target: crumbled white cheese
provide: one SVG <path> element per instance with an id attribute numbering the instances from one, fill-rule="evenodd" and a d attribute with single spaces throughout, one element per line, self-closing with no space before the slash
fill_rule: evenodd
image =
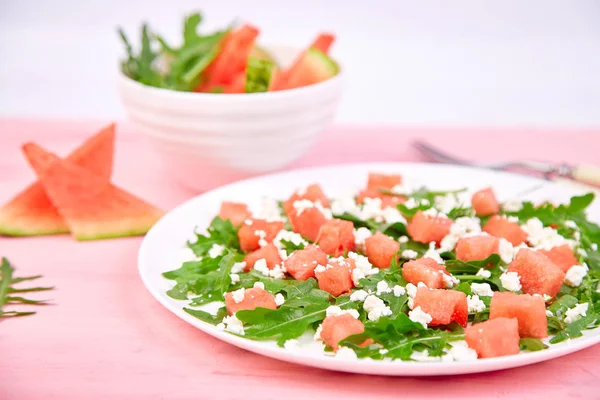
<path id="1" fill-rule="evenodd" d="M 450 193 L 445 195 L 439 196 L 435 196 L 434 200 L 434 204 L 437 209 L 443 213 L 448 214 L 453 210 L 459 208 L 465 208 L 470 205 L 467 204 L 455 194 Z"/>
<path id="2" fill-rule="evenodd" d="M 396 184 L 398 185 L 393 186 L 390 191 L 396 195 L 408 195 L 408 194 L 412 193 L 413 189 L 405 185 L 400 184 Z"/>
<path id="3" fill-rule="evenodd" d="M 231 273 L 239 273 L 244 271 L 246 266 L 246 262 L 244 261 L 240 262 L 238 262 L 234 263 L 231 269 Z"/>
<path id="4" fill-rule="evenodd" d="M 255 233 L 255 235 L 259 237 L 259 241 L 258 243 L 260 247 L 268 246 L 267 245 L 268 243 L 265 238 L 266 238 L 267 233 L 263 230 L 256 230 Z"/>
<path id="5" fill-rule="evenodd" d="M 548 310 L 546 310 L 546 316 L 549 317 L 553 317 L 554 315 L 554 313 L 552 311 Z"/>
<path id="6" fill-rule="evenodd" d="M 409 283 L 407 284 L 405 289 L 408 295 L 408 297 L 407 304 L 410 309 L 412 309 L 414 304 L 414 297 L 416 296 L 418 287 L 427 287 L 423 282 L 419 282 L 417 286 L 413 284 Z"/>
<path id="7" fill-rule="evenodd" d="M 590 246 L 590 247 L 593 251 L 597 251 L 598 249 L 598 244 L 596 243 L 592 243 Z"/>
<path id="8" fill-rule="evenodd" d="M 372 266 L 367 257 L 358 254 L 354 252 L 349 252 L 348 257 L 354 261 L 356 267 L 352 271 L 352 279 L 356 287 L 360 285 L 359 281 L 367 276 L 373 275 L 378 273 L 379 269 Z"/>
<path id="9" fill-rule="evenodd" d="M 514 249 L 512 243 L 507 240 L 503 238 L 499 239 L 498 247 L 498 251 L 501 258 L 504 263 L 508 264 L 513 260 L 514 256 Z"/>
<path id="10" fill-rule="evenodd" d="M 559 234 L 557 230 L 550 227 L 544 227 L 542 222 L 537 218 L 530 218 L 525 224 L 521 226 L 522 230 L 528 235 L 528 242 L 536 249 L 550 250 L 554 247 L 560 246 L 566 244 L 573 248 L 575 247 L 575 241 L 566 238 Z"/>
<path id="11" fill-rule="evenodd" d="M 447 217 L 447 215 L 441 212 L 434 208 L 430 208 L 428 209 L 423 211 L 423 214 L 430 217 Z"/>
<path id="12" fill-rule="evenodd" d="M 322 205 L 321 201 L 316 201 L 315 203 L 315 207 L 317 208 L 326 219 L 331 219 L 333 218 L 333 214 L 330 208 L 327 208 Z"/>
<path id="13" fill-rule="evenodd" d="M 240 278 L 239 274 L 235 273 L 231 273 L 230 275 L 231 283 L 232 285 L 237 283 L 240 282 Z"/>
<path id="14" fill-rule="evenodd" d="M 317 328 L 315 333 L 314 336 L 314 340 L 318 341 L 322 341 L 321 333 L 323 328 L 321 323 Z"/>
<path id="15" fill-rule="evenodd" d="M 222 255 L 225 248 L 223 245 L 215 244 L 212 245 L 208 252 L 208 256 L 211 258 L 215 258 Z"/>
<path id="16" fill-rule="evenodd" d="M 459 284 L 460 283 L 458 279 L 452 275 L 449 275 L 440 271 L 443 280 L 444 286 L 444 287 L 448 289 L 453 287 Z"/>
<path id="17" fill-rule="evenodd" d="M 476 276 L 479 276 L 485 278 L 489 278 L 491 277 L 491 273 L 490 271 L 483 268 L 480 268 L 476 274 Z"/>
<path id="18" fill-rule="evenodd" d="M 376 293 L 379 297 L 379 295 L 392 292 L 392 290 L 389 286 L 389 284 L 385 281 L 379 281 L 377 284 L 376 289 Z"/>
<path id="19" fill-rule="evenodd" d="M 406 293 L 406 291 L 402 286 L 396 285 L 392 288 L 393 293 L 395 297 L 400 297 Z"/>
<path id="20" fill-rule="evenodd" d="M 421 205 L 428 206 L 431 204 L 428 200 L 424 199 L 417 200 L 417 199 L 412 197 L 408 199 L 407 200 L 404 204 L 407 208 L 412 209 L 417 207 Z"/>
<path id="21" fill-rule="evenodd" d="M 445 264 L 445 262 L 441 257 L 439 253 L 435 248 L 436 246 L 434 241 L 429 244 L 429 248 L 426 253 L 422 256 L 425 258 L 430 258 L 437 262 L 439 264 Z"/>
<path id="22" fill-rule="evenodd" d="M 244 300 L 245 294 L 245 290 L 246 289 L 242 288 L 235 291 L 231 292 L 232 297 L 235 303 L 240 303 Z"/>
<path id="23" fill-rule="evenodd" d="M 408 236 L 403 235 L 399 237 L 398 240 L 401 243 L 407 243 L 409 240 Z"/>
<path id="24" fill-rule="evenodd" d="M 392 313 L 390 308 L 379 298 L 373 295 L 369 295 L 365 300 L 363 306 L 364 310 L 368 313 L 368 319 L 372 321 L 377 321 L 380 317 L 385 316 L 390 316 Z"/>
<path id="25" fill-rule="evenodd" d="M 418 253 L 417 252 L 413 250 L 408 249 L 403 251 L 402 252 L 401 254 L 402 258 L 411 259 L 415 259 L 418 257 Z"/>
<path id="26" fill-rule="evenodd" d="M 356 359 L 358 358 L 355 352 L 351 348 L 343 346 L 340 346 L 337 350 L 335 354 L 336 359 L 337 358 L 351 360 Z"/>
<path id="27" fill-rule="evenodd" d="M 400 212 L 397 208 L 388 206 L 384 208 L 382 212 L 383 220 L 388 224 L 401 223 L 406 224 L 407 222 L 403 215 Z"/>
<path id="28" fill-rule="evenodd" d="M 429 324 L 432 320 L 432 316 L 429 314 L 423 311 L 420 306 L 408 312 L 409 319 L 413 321 L 414 322 L 421 323 L 425 329 L 426 327 L 427 329 L 427 324 Z"/>
<path id="29" fill-rule="evenodd" d="M 253 269 L 258 272 L 266 276 L 269 276 L 270 269 L 269 271 L 267 264 L 266 259 L 263 258 L 258 260 L 254 263 L 254 265 Z"/>
<path id="30" fill-rule="evenodd" d="M 521 290 L 520 278 L 517 272 L 504 272 L 500 277 L 501 282 L 503 287 L 507 290 L 514 292 Z"/>
<path id="31" fill-rule="evenodd" d="M 588 254 L 586 250 L 582 248 L 578 248 L 577 251 L 576 251 L 579 256 L 586 258 L 588 257 Z"/>
<path id="32" fill-rule="evenodd" d="M 524 248 L 530 248 L 524 243 L 522 243 L 517 246 L 513 246 L 513 259 L 514 259 L 520 250 Z"/>
<path id="33" fill-rule="evenodd" d="M 234 315 L 230 316 L 225 316 L 223 319 L 221 324 L 217 325 L 217 329 L 228 331 L 240 335 L 244 335 L 244 330 L 243 323 Z"/>
<path id="34" fill-rule="evenodd" d="M 252 226 L 253 224 L 253 220 L 251 219 L 246 219 L 244 222 L 244 224 L 248 226 Z"/>
<path id="35" fill-rule="evenodd" d="M 462 362 L 476 360 L 478 357 L 477 352 L 473 349 L 469 348 L 466 341 L 458 341 L 450 343 L 452 346 L 448 353 L 452 358 L 453 361 Z"/>
<path id="36" fill-rule="evenodd" d="M 284 296 L 280 293 L 277 293 L 275 296 L 275 302 L 277 306 L 282 306 L 280 305 L 284 304 L 285 300 Z"/>
<path id="37" fill-rule="evenodd" d="M 390 351 L 388 350 L 383 348 L 379 350 L 379 353 L 383 355 L 387 354 Z"/>
<path id="38" fill-rule="evenodd" d="M 326 316 L 337 316 L 341 315 L 348 314 L 357 319 L 359 318 L 359 313 L 357 310 L 353 309 L 347 309 L 343 310 L 338 306 L 329 306 L 326 310 Z"/>
<path id="39" fill-rule="evenodd" d="M 273 241 L 273 243 L 280 251 L 286 247 L 280 241 L 286 241 L 291 243 L 297 246 L 304 245 L 305 247 L 308 243 L 300 234 L 287 230 L 282 230 L 278 232 Z"/>
<path id="40" fill-rule="evenodd" d="M 300 342 L 296 339 L 289 339 L 285 342 L 284 343 L 284 348 L 287 350 L 295 350 L 299 348 L 300 344 Z"/>
<path id="41" fill-rule="evenodd" d="M 564 222 L 565 227 L 572 229 L 578 229 L 578 228 L 577 224 L 573 221 L 572 220 L 568 220 Z"/>
<path id="42" fill-rule="evenodd" d="M 544 294 L 543 297 L 545 302 L 549 302 L 553 297 L 546 294 Z"/>
<path id="43" fill-rule="evenodd" d="M 361 302 L 365 301 L 366 297 L 368 296 L 368 292 L 364 290 L 361 289 L 354 292 L 350 295 L 350 300 L 354 302 Z"/>
<path id="44" fill-rule="evenodd" d="M 492 297 L 494 292 L 493 291 L 488 283 L 472 283 L 471 286 L 471 292 L 475 295 L 485 297 Z"/>
<path id="45" fill-rule="evenodd" d="M 586 314 L 588 310 L 588 304 L 587 302 L 585 303 L 578 304 L 572 308 L 568 309 L 565 313 L 565 315 L 564 322 L 568 324 L 575 321 L 579 319 L 583 316 L 586 316 Z"/>
<path id="46" fill-rule="evenodd" d="M 438 361 L 442 360 L 442 358 L 437 356 L 429 356 L 429 353 L 427 349 L 421 352 L 417 351 L 413 351 L 411 358 L 412 360 L 420 362 L 429 362 Z"/>
<path id="47" fill-rule="evenodd" d="M 334 267 L 329 264 L 325 265 L 318 264 L 314 271 L 316 273 L 320 273 L 324 272 L 328 269 L 332 268 Z"/>
<path id="48" fill-rule="evenodd" d="M 587 265 L 575 265 L 570 268 L 567 272 L 565 278 L 565 284 L 572 287 L 576 287 L 580 286 L 585 276 L 587 275 L 588 271 Z"/>
<path id="49" fill-rule="evenodd" d="M 507 212 L 516 212 L 521 210 L 523 206 L 522 202 L 518 200 L 507 200 L 503 205 L 503 210 Z"/>
<path id="50" fill-rule="evenodd" d="M 359 228 L 354 230 L 354 232 L 355 242 L 356 246 L 364 246 L 365 244 L 365 240 L 372 236 L 371 232 L 368 228 L 362 227 Z"/>
<path id="51" fill-rule="evenodd" d="M 334 215 L 342 215 L 346 213 L 356 216 L 360 215 L 360 208 L 355 201 L 354 197 L 350 195 L 351 196 L 345 196 L 334 198 L 331 202 L 331 210 Z"/>
<path id="52" fill-rule="evenodd" d="M 382 206 L 382 200 L 379 198 L 365 198 L 360 212 L 360 218 L 364 220 L 373 220 L 377 222 L 384 222 L 384 218 Z"/>
<path id="53" fill-rule="evenodd" d="M 505 218 L 508 222 L 519 223 L 519 218 L 515 216 L 505 216 Z"/>
<path id="54" fill-rule="evenodd" d="M 269 197 L 262 197 L 259 211 L 253 214 L 253 218 L 258 219 L 266 220 L 268 222 L 283 221 L 285 220 L 282 215 L 281 210 L 278 204 L 277 200 Z"/>
<path id="55" fill-rule="evenodd" d="M 471 313 L 478 313 L 484 311 L 486 307 L 484 302 L 480 299 L 478 295 L 469 295 L 468 297 L 467 295 L 468 312 Z"/>
<path id="56" fill-rule="evenodd" d="M 263 289 L 264 290 L 265 288 L 264 283 L 260 282 L 255 282 L 253 286 L 255 288 Z"/>
<path id="57" fill-rule="evenodd" d="M 254 265 L 254 271 L 258 272 L 267 277 L 271 277 L 275 279 L 283 279 L 285 276 L 286 270 L 284 266 L 280 264 L 276 265 L 273 269 L 269 269 L 266 262 L 264 258 L 256 261 Z"/>
<path id="58" fill-rule="evenodd" d="M 284 279 L 287 271 L 283 265 L 279 264 L 269 271 L 269 277 L 271 277 L 275 279 Z"/>
<path id="59" fill-rule="evenodd" d="M 315 207 L 315 205 L 312 201 L 305 199 L 301 199 L 303 200 L 297 200 L 293 202 L 293 206 L 296 211 L 296 215 L 299 216 L 306 210 Z"/>

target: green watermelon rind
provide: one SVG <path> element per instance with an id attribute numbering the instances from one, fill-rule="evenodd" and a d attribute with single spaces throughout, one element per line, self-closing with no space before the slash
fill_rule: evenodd
<path id="1" fill-rule="evenodd" d="M 340 70 L 339 64 L 334 60 L 326 54 L 319 50 L 314 48 L 309 48 L 306 52 L 305 56 L 307 61 L 311 63 L 313 68 L 321 73 L 326 77 L 332 77 L 338 74 Z"/>
<path id="2" fill-rule="evenodd" d="M 250 55 L 252 57 L 254 57 L 272 62 L 275 66 L 279 68 L 279 66 L 276 59 L 275 59 L 271 53 L 264 48 L 260 46 L 255 44 L 252 49 Z"/>

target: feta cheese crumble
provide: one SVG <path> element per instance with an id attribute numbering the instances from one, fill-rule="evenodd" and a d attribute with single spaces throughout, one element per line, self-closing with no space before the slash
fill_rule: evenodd
<path id="1" fill-rule="evenodd" d="M 267 277 L 271 277 L 275 279 L 283 279 L 285 276 L 286 270 L 284 266 L 279 264 L 274 267 L 273 269 L 269 269 L 266 262 L 264 258 L 256 261 L 254 265 L 254 271 L 258 272 Z"/>
<path id="2" fill-rule="evenodd" d="M 315 203 L 311 201 L 306 199 L 301 199 L 303 200 L 297 200 L 293 202 L 293 206 L 296 211 L 296 215 L 299 216 L 306 210 L 315 207 Z"/>
<path id="3" fill-rule="evenodd" d="M 232 297 L 235 303 L 240 303 L 244 300 L 245 294 L 245 290 L 246 289 L 242 288 L 235 291 L 231 292 Z"/>
<path id="4" fill-rule="evenodd" d="M 360 286 L 360 280 L 368 276 L 376 274 L 379 272 L 379 268 L 374 268 L 370 262 L 369 262 L 367 257 L 358 254 L 353 252 L 349 252 L 348 257 L 352 259 L 355 263 L 356 268 L 352 269 L 352 279 L 355 286 Z"/>
<path id="5" fill-rule="evenodd" d="M 502 261 L 508 264 L 513 260 L 514 256 L 514 249 L 512 243 L 507 240 L 503 238 L 499 239 L 498 247 L 498 251 Z"/>
<path id="6" fill-rule="evenodd" d="M 571 248 L 575 248 L 575 241 L 567 239 L 559 234 L 557 230 L 550 227 L 544 227 L 542 222 L 537 218 L 530 218 L 525 224 L 521 226 L 522 230 L 528 235 L 528 241 L 535 250 L 540 249 L 549 250 L 553 248 L 567 243 Z"/>
<path id="7" fill-rule="evenodd" d="M 434 241 L 429 244 L 429 248 L 422 257 L 430 258 L 437 262 L 439 264 L 445 264 L 445 262 L 441 257 L 438 251 L 437 252 L 435 248 L 436 246 Z"/>
<path id="8" fill-rule="evenodd" d="M 400 297 L 406 293 L 405 289 L 402 286 L 396 285 L 392 288 L 393 293 L 395 297 Z"/>
<path id="9" fill-rule="evenodd" d="M 240 282 L 240 278 L 239 274 L 235 273 L 231 273 L 230 275 L 231 283 L 232 285 L 237 283 Z"/>
<path id="10" fill-rule="evenodd" d="M 265 288 L 264 283 L 260 282 L 255 282 L 253 286 L 255 288 L 263 289 L 264 290 Z"/>
<path id="11" fill-rule="evenodd" d="M 570 268 L 567 272 L 565 278 L 565 284 L 572 287 L 576 287 L 580 286 L 585 276 L 587 275 L 588 271 L 587 265 L 585 263 L 582 265 L 575 265 Z"/>
<path id="12" fill-rule="evenodd" d="M 453 275 L 449 275 L 440 271 L 443 281 L 445 288 L 448 289 L 454 287 L 454 286 L 459 284 L 459 280 L 455 277 Z"/>
<path id="13" fill-rule="evenodd" d="M 356 216 L 359 216 L 360 212 L 360 208 L 355 201 L 354 196 L 348 195 L 349 196 L 344 196 L 333 199 L 331 203 L 331 210 L 334 215 L 342 215 L 346 213 Z"/>
<path id="14" fill-rule="evenodd" d="M 467 295 L 468 312 L 471 313 L 478 313 L 484 311 L 486 307 L 485 303 L 480 299 L 478 295 L 469 295 L 468 297 Z"/>
<path id="15" fill-rule="evenodd" d="M 500 277 L 501 282 L 503 287 L 507 290 L 514 292 L 521 290 L 520 278 L 517 272 L 504 272 Z"/>
<path id="16" fill-rule="evenodd" d="M 211 258 L 215 258 L 222 255 L 225 248 L 223 245 L 215 244 L 213 244 L 211 248 L 210 248 L 208 252 L 208 256 Z"/>
<path id="17" fill-rule="evenodd" d="M 258 245 L 261 247 L 267 246 L 268 243 L 265 238 L 266 238 L 267 233 L 263 230 L 256 230 L 254 233 L 255 235 L 259 237 Z"/>
<path id="18" fill-rule="evenodd" d="M 377 321 L 383 316 L 390 316 L 392 313 L 390 308 L 379 298 L 373 295 L 368 295 L 364 302 L 363 307 L 368 314 L 367 316 L 369 320 L 373 321 Z"/>
<path id="19" fill-rule="evenodd" d="M 280 242 L 285 241 L 292 243 L 297 246 L 304 245 L 305 247 L 309 243 L 298 233 L 287 230 L 280 230 L 277 234 L 273 240 L 273 243 L 278 250 L 282 250 L 286 247 Z"/>
<path id="20" fill-rule="evenodd" d="M 284 296 L 281 293 L 277 293 L 275 296 L 275 302 L 277 306 L 280 306 L 284 304 L 285 300 Z"/>
<path id="21" fill-rule="evenodd" d="M 371 232 L 368 228 L 362 227 L 359 228 L 354 230 L 355 244 L 355 245 L 360 247 L 365 245 L 365 240 L 372 236 Z"/>
<path id="22" fill-rule="evenodd" d="M 482 277 L 485 278 L 489 278 L 491 277 L 491 273 L 490 271 L 483 268 L 480 268 L 476 274 L 476 276 Z"/>
<path id="23" fill-rule="evenodd" d="M 448 194 L 439 196 L 435 196 L 434 203 L 435 207 L 443 213 L 448 214 L 453 210 L 457 208 L 465 208 L 469 206 L 468 204 L 461 199 L 454 193 L 450 193 Z"/>
<path id="24" fill-rule="evenodd" d="M 392 290 L 389 286 L 389 284 L 385 281 L 379 281 L 377 284 L 376 289 L 376 293 L 379 297 L 379 295 L 392 292 Z"/>
<path id="25" fill-rule="evenodd" d="M 350 301 L 355 302 L 364 302 L 368 295 L 368 292 L 364 290 L 361 289 L 354 292 L 350 295 Z"/>
<path id="26" fill-rule="evenodd" d="M 424 328 L 427 328 L 427 324 L 429 324 L 432 320 L 432 316 L 422 310 L 420 306 L 408 312 L 409 319 L 414 322 L 422 324 Z"/>
<path id="27" fill-rule="evenodd" d="M 230 316 L 225 316 L 220 324 L 217 325 L 217 328 L 221 330 L 228 331 L 232 333 L 240 335 L 244 335 L 244 330 L 243 323 L 234 315 Z"/>
<path id="28" fill-rule="evenodd" d="M 296 339 L 289 339 L 285 342 L 284 343 L 284 348 L 287 350 L 297 350 L 300 346 L 300 342 Z"/>
<path id="29" fill-rule="evenodd" d="M 389 224 L 400 222 L 405 223 L 407 222 L 400 212 L 395 207 L 390 207 L 382 208 L 382 200 L 379 198 L 364 198 L 362 207 L 358 216 L 359 217 L 364 220 L 373 220 L 376 222 L 385 222 Z"/>
<path id="30" fill-rule="evenodd" d="M 401 254 L 402 258 L 411 259 L 415 259 L 418 257 L 418 253 L 417 252 L 413 250 L 408 249 L 403 251 L 402 252 Z"/>
<path id="31" fill-rule="evenodd" d="M 408 236 L 403 235 L 398 238 L 398 241 L 401 243 L 408 243 L 409 239 Z"/>
<path id="32" fill-rule="evenodd" d="M 359 318 L 359 313 L 357 310 L 353 309 L 342 309 L 338 306 L 329 306 L 326 310 L 326 315 L 327 317 L 332 316 L 337 316 L 346 314 L 350 314 L 353 317 L 357 319 Z"/>
<path id="33" fill-rule="evenodd" d="M 451 356 L 453 361 L 459 362 L 476 360 L 478 357 L 477 352 L 473 349 L 469 348 L 466 341 L 457 341 L 455 342 L 451 342 L 452 348 L 446 353 Z"/>
<path id="34" fill-rule="evenodd" d="M 517 212 L 521 210 L 523 206 L 523 204 L 521 201 L 512 199 L 514 200 L 509 200 L 504 203 L 502 207 L 504 211 L 509 212 Z"/>
<path id="35" fill-rule="evenodd" d="M 485 297 L 492 297 L 494 292 L 493 291 L 488 283 L 472 283 L 471 286 L 471 292 L 475 295 Z"/>
<path id="36" fill-rule="evenodd" d="M 452 251 L 455 247 L 459 239 L 467 237 L 476 236 L 482 233 L 480 222 L 480 219 L 475 217 L 461 217 L 456 219 L 452 225 L 451 225 L 449 234 L 444 237 L 440 243 L 440 251 Z"/>
<path id="37" fill-rule="evenodd" d="M 261 202 L 258 212 L 253 213 L 253 218 L 266 220 L 267 222 L 284 221 L 284 218 L 282 217 L 281 210 L 278 204 L 277 200 L 269 197 L 262 197 Z"/>
<path id="38" fill-rule="evenodd" d="M 554 315 L 554 313 L 552 311 L 548 310 L 546 310 L 546 316 L 549 317 L 553 317 Z"/>
<path id="39" fill-rule="evenodd" d="M 266 259 L 263 258 L 258 260 L 254 263 L 254 265 L 253 269 L 258 272 L 266 276 L 270 276 L 269 275 L 270 270 L 268 269 Z"/>
<path id="40" fill-rule="evenodd" d="M 335 354 L 336 359 L 337 358 L 350 360 L 358 358 L 355 352 L 351 348 L 343 346 L 340 346 L 337 350 Z"/>
<path id="41" fill-rule="evenodd" d="M 568 309 L 565 313 L 565 315 L 564 322 L 568 324 L 575 321 L 579 319 L 583 316 L 586 316 L 586 314 L 588 310 L 588 304 L 587 302 L 585 303 L 578 304 L 572 308 Z"/>
<path id="42" fill-rule="evenodd" d="M 232 273 L 236 274 L 244 271 L 246 266 L 246 262 L 244 261 L 240 262 L 238 262 L 234 263 L 231 269 L 231 273 Z"/>

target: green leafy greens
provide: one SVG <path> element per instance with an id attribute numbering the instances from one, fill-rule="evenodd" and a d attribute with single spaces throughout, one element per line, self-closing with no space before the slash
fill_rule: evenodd
<path id="1" fill-rule="evenodd" d="M 52 287 L 27 287 L 25 288 L 13 286 L 22 282 L 35 280 L 41 278 L 41 276 L 35 276 L 15 278 L 13 275 L 15 270 L 6 258 L 2 258 L 0 265 L 0 319 L 6 318 L 26 316 L 36 314 L 32 311 L 25 311 L 7 310 L 4 308 L 8 305 L 44 305 L 48 304 L 48 300 L 34 300 L 19 296 L 13 294 L 36 292 L 52 290 Z"/>

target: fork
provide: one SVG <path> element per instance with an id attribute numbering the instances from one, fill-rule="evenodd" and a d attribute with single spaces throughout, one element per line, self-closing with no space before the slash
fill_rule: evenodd
<path id="1" fill-rule="evenodd" d="M 534 172 L 541 173 L 546 179 L 581 190 L 591 190 L 600 195 L 600 168 L 592 165 L 582 164 L 578 165 L 560 164 L 527 160 L 490 163 L 474 163 L 450 155 L 422 141 L 416 140 L 412 144 L 415 148 L 432 160 L 437 162 L 444 163 L 485 168 L 495 170 L 509 170 L 517 168 L 530 172 Z"/>

